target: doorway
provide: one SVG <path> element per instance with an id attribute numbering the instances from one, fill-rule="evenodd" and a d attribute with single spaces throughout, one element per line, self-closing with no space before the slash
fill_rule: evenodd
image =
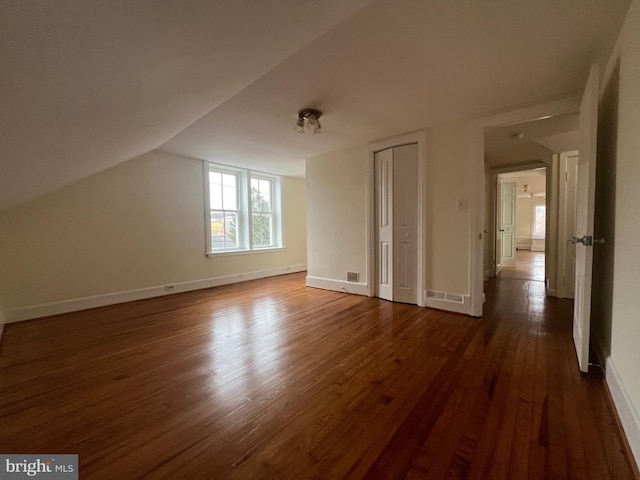
<path id="1" fill-rule="evenodd" d="M 546 278 L 545 266 L 548 223 L 547 218 L 547 197 L 546 166 L 533 169 L 497 174 L 496 205 L 496 237 L 495 241 L 496 275 L 500 278 L 509 278 L 544 282 Z"/>
<path id="2" fill-rule="evenodd" d="M 554 115 L 545 115 L 542 111 L 534 116 L 534 120 L 513 121 L 513 117 L 497 117 L 494 124 L 481 129 L 484 137 L 485 195 L 485 204 L 484 280 L 500 274 L 503 278 L 510 274 L 529 279 L 539 279 L 543 269 L 541 264 L 544 260 L 544 275 L 542 288 L 548 296 L 558 296 L 559 256 L 559 217 L 560 153 L 577 149 L 580 141 L 579 113 L 575 110 Z M 505 272 L 500 258 L 496 244 L 500 227 L 497 220 L 498 184 L 498 175 L 502 175 L 504 182 L 514 183 L 516 202 L 515 212 L 531 219 L 520 222 L 520 231 L 514 234 L 515 242 L 512 270 Z M 544 211 L 545 231 L 534 233 L 534 218 L 541 219 Z M 540 179 L 518 179 L 524 172 L 538 174 Z M 515 269 L 516 263 L 524 265 L 530 263 L 529 272 L 525 273 Z M 543 182 L 545 186 L 545 195 L 536 185 Z M 536 208 L 535 203 L 545 205 Z"/>

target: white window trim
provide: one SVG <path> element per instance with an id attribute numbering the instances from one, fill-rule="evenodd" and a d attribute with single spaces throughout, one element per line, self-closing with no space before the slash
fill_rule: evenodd
<path id="1" fill-rule="evenodd" d="M 252 254 L 274 252 L 285 250 L 283 234 L 283 224 L 281 198 L 281 177 L 276 175 L 224 165 L 203 160 L 204 215 L 205 225 L 205 256 L 211 257 Z M 239 183 L 238 187 L 239 195 L 239 223 L 238 227 L 239 235 L 238 244 L 240 248 L 214 251 L 211 247 L 211 219 L 209 174 L 211 170 L 230 173 L 238 175 Z M 272 209 L 274 222 L 273 241 L 272 245 L 261 247 L 254 247 L 252 239 L 251 182 L 251 178 L 257 178 L 271 181 Z"/>

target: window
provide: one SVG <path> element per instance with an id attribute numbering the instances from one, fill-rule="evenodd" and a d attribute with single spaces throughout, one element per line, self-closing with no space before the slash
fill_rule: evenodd
<path id="1" fill-rule="evenodd" d="M 268 179 L 251 176 L 251 183 L 252 239 L 253 247 L 266 247 L 273 246 L 273 235 L 274 215 L 272 198 L 273 183 L 272 179 Z"/>
<path id="2" fill-rule="evenodd" d="M 280 193 L 280 177 L 205 162 L 205 193 L 207 209 L 207 254 L 249 251 L 282 247 L 281 234 Z"/>
<path id="3" fill-rule="evenodd" d="M 532 228 L 532 237 L 544 238 L 546 233 L 546 209 L 545 205 L 533 205 Z"/>
<path id="4" fill-rule="evenodd" d="M 225 250 L 238 248 L 238 228 L 240 215 L 239 206 L 238 175 L 221 171 L 209 171 L 210 220 L 210 244 L 212 250 Z"/>

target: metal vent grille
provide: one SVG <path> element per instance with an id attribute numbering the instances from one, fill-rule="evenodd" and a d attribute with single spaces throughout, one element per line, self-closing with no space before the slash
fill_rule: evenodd
<path id="1" fill-rule="evenodd" d="M 352 282 L 358 282 L 359 280 L 359 273 L 357 272 L 347 272 L 347 281 Z"/>

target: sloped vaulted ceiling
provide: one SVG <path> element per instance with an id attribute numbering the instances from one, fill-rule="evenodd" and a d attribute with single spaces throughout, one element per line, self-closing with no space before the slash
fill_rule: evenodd
<path id="1" fill-rule="evenodd" d="M 0 208 L 8 207 L 152 150 L 231 97 L 278 64 L 363 6 L 365 0 L 0 0 Z"/>
<path id="2" fill-rule="evenodd" d="M 469 117 L 577 93 L 583 88 L 591 63 L 607 61 L 629 5 L 629 0 L 269 0 L 0 0 L 0 208 L 6 208 L 154 149 L 289 175 L 303 175 L 305 157 L 391 136 L 452 119 Z M 315 107 L 324 110 L 322 136 L 300 135 L 292 131 L 298 108 Z"/>

